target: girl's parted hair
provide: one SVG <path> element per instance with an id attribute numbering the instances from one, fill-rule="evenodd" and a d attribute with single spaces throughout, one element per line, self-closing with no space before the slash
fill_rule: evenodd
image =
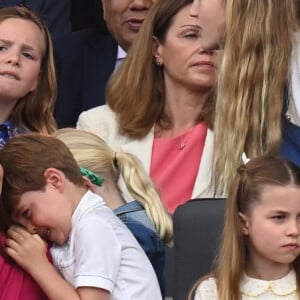
<path id="1" fill-rule="evenodd" d="M 232 182 L 226 204 L 223 234 L 217 259 L 215 273 L 217 284 L 219 299 L 228 300 L 233 300 L 240 299 L 240 288 L 239 284 L 245 269 L 245 263 L 247 259 L 247 254 L 246 241 L 243 235 L 240 227 L 239 212 L 245 213 L 249 213 L 255 204 L 260 202 L 262 192 L 266 187 L 279 186 L 285 187 L 291 185 L 300 189 L 300 168 L 291 162 L 283 158 L 268 156 L 262 156 L 254 159 L 245 165 L 242 165 L 237 169 L 236 174 Z M 293 264 L 297 278 L 297 285 L 300 286 L 300 258 L 298 257 Z M 300 297 L 300 292 L 298 288 L 298 293 Z"/>

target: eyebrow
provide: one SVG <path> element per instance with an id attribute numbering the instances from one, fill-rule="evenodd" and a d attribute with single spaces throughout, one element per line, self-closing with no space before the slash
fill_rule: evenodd
<path id="1" fill-rule="evenodd" d="M 198 28 L 196 29 L 201 29 L 200 25 L 196 24 L 186 24 L 184 26 L 183 24 L 180 28 L 191 27 Z"/>
<path id="2" fill-rule="evenodd" d="M 38 53 L 39 51 L 39 50 L 27 44 L 22 44 L 22 48 L 26 50 L 33 51 Z M 5 39 L 1 39 L 0 37 L 0 42 L 8 44 L 12 44 L 13 42 L 13 41 Z"/>

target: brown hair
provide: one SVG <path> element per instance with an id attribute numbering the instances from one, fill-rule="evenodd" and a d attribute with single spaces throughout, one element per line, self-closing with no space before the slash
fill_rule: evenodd
<path id="1" fill-rule="evenodd" d="M 108 83 L 106 91 L 106 98 L 110 107 L 117 115 L 119 124 L 120 132 L 134 138 L 142 138 L 149 132 L 155 123 L 164 124 L 164 128 L 172 126 L 172 122 L 166 114 L 165 109 L 165 91 L 163 73 L 162 68 L 157 67 L 153 57 L 153 53 L 155 44 L 153 38 L 154 36 L 162 43 L 164 42 L 167 32 L 173 21 L 174 16 L 184 7 L 192 2 L 192 0 L 165 0 L 156 2 L 151 8 L 145 19 L 142 27 L 137 37 L 129 51 L 125 60 L 119 68 L 112 75 Z M 199 116 L 199 121 L 204 120 L 210 126 L 212 126 L 214 99 L 207 99 L 203 110 Z"/>
<path id="2" fill-rule="evenodd" d="M 285 186 L 292 185 L 300 189 L 300 168 L 293 163 L 283 158 L 268 156 L 263 156 L 255 158 L 245 165 L 241 165 L 237 170 L 236 174 L 232 182 L 226 204 L 223 233 L 220 247 L 216 263 L 215 272 L 212 276 L 216 278 L 219 299 L 226 300 L 235 300 L 240 299 L 240 282 L 245 266 L 245 262 L 247 259 L 247 249 L 245 240 L 240 227 L 239 212 L 248 213 L 256 203 L 260 201 L 262 191 L 268 186 Z M 300 296 L 300 259 L 299 255 L 293 263 L 297 278 L 298 294 Z M 196 289 L 198 285 L 193 288 Z"/>
<path id="3" fill-rule="evenodd" d="M 47 28 L 39 17 L 32 11 L 24 7 L 9 7 L 0 9 L 0 23 L 7 19 L 13 18 L 26 20 L 34 23 L 40 30 L 44 38 L 45 48 L 42 56 L 41 67 L 37 88 L 19 100 L 16 104 L 11 113 L 10 118 L 17 126 L 24 127 L 32 131 L 44 133 L 52 133 L 56 128 L 56 123 L 52 114 L 57 91 L 57 85 L 54 64 L 52 43 L 50 34 Z"/>
<path id="4" fill-rule="evenodd" d="M 14 137 L 8 141 L 0 152 L 0 162 L 4 170 L 3 185 L 1 197 L 1 205 L 9 219 L 15 203 L 19 201 L 19 197 L 24 193 L 28 191 L 32 191 L 43 190 L 46 184 L 46 180 L 44 174 L 47 168 L 55 168 L 63 172 L 67 179 L 77 186 L 84 186 L 83 179 L 78 166 L 71 152 L 63 142 L 53 137 L 36 133 L 32 133 Z"/>

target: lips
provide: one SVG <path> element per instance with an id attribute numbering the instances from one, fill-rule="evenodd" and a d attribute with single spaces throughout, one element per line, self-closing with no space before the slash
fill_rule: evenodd
<path id="1" fill-rule="evenodd" d="M 20 79 L 17 73 L 16 73 L 12 71 L 2 71 L 1 73 L 0 71 L 0 76 L 7 78 L 16 80 L 20 80 Z"/>
<path id="2" fill-rule="evenodd" d="M 125 21 L 125 22 L 128 26 L 131 29 L 135 31 L 139 30 L 141 27 L 143 23 L 144 19 L 145 18 L 130 18 Z"/>
<path id="3" fill-rule="evenodd" d="M 211 68 L 215 68 L 215 64 L 213 62 L 209 61 L 200 61 L 196 63 L 193 65 L 198 66 L 207 67 Z"/>
<path id="4" fill-rule="evenodd" d="M 298 249 L 299 247 L 300 246 L 296 243 L 290 243 L 285 245 L 282 247 L 289 249 Z"/>

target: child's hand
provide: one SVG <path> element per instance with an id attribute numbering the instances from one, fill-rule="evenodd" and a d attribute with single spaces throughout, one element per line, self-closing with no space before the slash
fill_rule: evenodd
<path id="1" fill-rule="evenodd" d="M 7 231 L 8 238 L 6 242 L 6 251 L 9 256 L 16 261 L 17 264 L 30 273 L 34 272 L 34 268 L 40 268 L 44 264 L 49 264 L 49 262 L 46 254 L 47 246 L 45 242 L 41 239 L 39 235 L 35 234 L 31 234 L 23 228 L 18 226 L 13 226 Z"/>

